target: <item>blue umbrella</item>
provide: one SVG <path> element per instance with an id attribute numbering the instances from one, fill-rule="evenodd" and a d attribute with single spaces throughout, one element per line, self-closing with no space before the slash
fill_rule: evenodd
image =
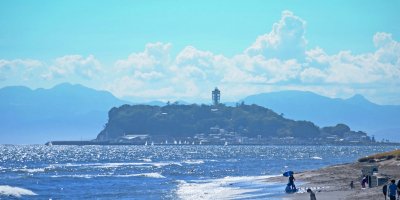
<path id="1" fill-rule="evenodd" d="M 292 171 L 287 171 L 283 173 L 283 176 L 288 177 L 294 174 L 294 172 Z"/>

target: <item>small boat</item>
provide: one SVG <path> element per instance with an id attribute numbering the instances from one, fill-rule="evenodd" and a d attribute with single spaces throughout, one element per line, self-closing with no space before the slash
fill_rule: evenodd
<path id="1" fill-rule="evenodd" d="M 226 142 L 225 140 L 224 146 L 227 146 L 228 144 L 227 140 Z"/>
<path id="2" fill-rule="evenodd" d="M 147 140 L 144 145 L 147 146 L 148 145 Z"/>

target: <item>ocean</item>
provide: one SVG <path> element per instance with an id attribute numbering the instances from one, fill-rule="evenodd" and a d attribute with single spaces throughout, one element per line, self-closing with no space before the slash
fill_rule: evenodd
<path id="1" fill-rule="evenodd" d="M 296 172 L 324 167 L 331 165 L 352 162 L 361 157 L 371 154 L 400 148 L 400 146 L 258 146 L 254 145 L 224 146 L 184 145 L 156 146 L 55 146 L 33 145 L 0 145 L 0 199 L 147 199 L 256 199 L 280 199 L 284 194 L 285 184 L 264 181 L 267 177 L 280 175 L 288 169 Z"/>

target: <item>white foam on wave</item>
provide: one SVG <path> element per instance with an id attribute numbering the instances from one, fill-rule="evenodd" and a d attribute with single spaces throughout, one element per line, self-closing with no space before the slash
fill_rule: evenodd
<path id="1" fill-rule="evenodd" d="M 160 168 L 165 166 L 174 165 L 182 166 L 182 164 L 177 162 L 151 162 L 151 160 L 150 159 L 143 162 L 137 162 L 117 163 L 81 163 L 83 164 L 77 163 L 55 164 L 51 165 L 51 167 L 85 167 L 104 168 L 116 168 L 128 166 L 143 166 L 147 167 L 151 166 Z"/>
<path id="2" fill-rule="evenodd" d="M 311 158 L 311 159 L 320 160 L 324 159 L 323 158 L 316 156 L 312 157 Z"/>
<path id="3" fill-rule="evenodd" d="M 183 163 L 190 164 L 203 164 L 204 162 L 204 160 L 186 160 L 184 161 L 183 162 Z"/>
<path id="4" fill-rule="evenodd" d="M 179 183 L 176 193 L 179 199 L 183 199 L 184 200 L 188 199 L 192 200 L 197 199 L 248 199 L 266 198 L 264 196 L 272 194 L 265 190 L 266 186 L 274 184 L 266 182 L 265 179 L 272 176 L 243 176 L 241 177 L 225 177 L 220 179 L 216 179 L 197 181 L 185 182 L 187 181 L 178 181 Z"/>
<path id="5" fill-rule="evenodd" d="M 31 168 L 33 169 L 26 168 L 22 168 L 20 169 L 15 169 L 12 171 L 17 171 L 29 173 L 32 173 L 45 172 L 45 168 Z"/>
<path id="6" fill-rule="evenodd" d="M 165 176 L 164 176 L 159 173 L 142 173 L 140 174 L 136 174 L 120 175 L 116 175 L 116 177 L 142 177 L 157 178 L 165 178 Z"/>
<path id="7" fill-rule="evenodd" d="M 100 174 L 92 175 L 88 174 L 74 175 L 54 175 L 50 177 L 55 178 L 61 178 L 65 177 L 72 178 L 86 178 L 88 179 L 102 177 L 119 177 L 123 178 L 128 177 L 138 177 L 157 178 L 166 178 L 162 174 L 154 172 L 153 173 L 149 173 L 131 174 L 119 174 L 121 175 L 115 174 Z"/>
<path id="8" fill-rule="evenodd" d="M 9 196 L 20 197 L 24 195 L 37 195 L 37 194 L 30 190 L 18 187 L 14 187 L 7 185 L 0 185 L 0 197 L 3 196 Z"/>
<path id="9" fill-rule="evenodd" d="M 152 163 L 153 166 L 160 168 L 166 166 L 167 166 L 173 165 L 182 166 L 182 164 L 178 162 L 160 162 L 156 163 Z"/>

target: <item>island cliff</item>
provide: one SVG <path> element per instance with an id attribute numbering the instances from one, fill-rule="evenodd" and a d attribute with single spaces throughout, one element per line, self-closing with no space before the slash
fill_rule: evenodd
<path id="1" fill-rule="evenodd" d="M 308 121 L 296 121 L 284 118 L 284 114 L 278 114 L 271 110 L 257 105 L 246 105 L 242 103 L 232 107 L 221 104 L 211 106 L 209 105 L 186 105 L 170 104 L 165 106 L 133 105 L 124 105 L 120 107 L 111 109 L 108 114 L 109 119 L 104 128 L 97 136 L 96 141 L 122 142 L 125 143 L 139 143 L 145 141 L 151 141 L 155 143 L 164 144 L 180 141 L 185 144 L 201 143 L 206 144 L 228 144 L 274 144 L 278 143 L 291 144 L 307 143 L 311 144 L 332 142 L 351 143 L 367 143 L 376 142 L 365 133 L 352 131 L 347 125 L 339 124 L 335 126 L 321 128 Z"/>

